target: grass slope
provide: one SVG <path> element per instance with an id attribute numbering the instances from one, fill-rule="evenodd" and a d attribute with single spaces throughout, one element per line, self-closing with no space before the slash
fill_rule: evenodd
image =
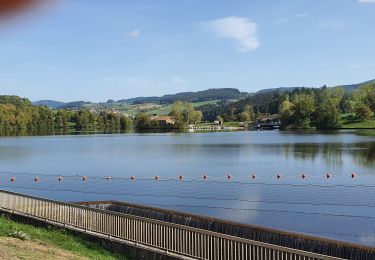
<path id="1" fill-rule="evenodd" d="M 168 115 L 171 111 L 172 105 L 165 105 L 161 106 L 156 109 L 151 110 L 147 111 L 147 114 L 151 115 L 155 114 L 160 115 Z M 195 107 L 197 107 L 208 104 L 212 104 L 217 105 L 217 103 L 221 100 L 209 100 L 211 101 L 196 102 L 191 104 Z"/>
<path id="2" fill-rule="evenodd" d="M 93 242 L 87 241 L 80 237 L 73 234 L 67 230 L 55 228 L 43 228 L 15 222 L 3 216 L 0 216 L 0 251 L 7 252 L 14 251 L 15 247 L 14 238 L 12 240 L 8 237 L 10 233 L 20 231 L 25 232 L 30 238 L 29 242 L 17 239 L 18 243 L 15 243 L 18 245 L 17 249 L 20 255 L 15 259 L 39 259 L 34 257 L 35 252 L 30 252 L 26 257 L 22 255 L 30 250 L 30 245 L 36 247 L 40 246 L 40 250 L 45 252 L 45 247 L 48 249 L 47 252 L 57 252 L 58 255 L 66 255 L 70 259 L 127 259 L 124 257 L 116 254 L 104 249 L 98 244 Z M 49 259 L 55 259 L 55 257 L 48 258 L 48 255 L 44 255 Z M 26 252 L 21 252 L 23 247 Z"/>
<path id="3" fill-rule="evenodd" d="M 375 116 L 365 121 L 361 122 L 360 123 L 357 119 L 356 121 L 354 114 L 343 114 L 341 118 L 342 127 L 340 128 L 347 129 L 375 129 Z"/>
<path id="4" fill-rule="evenodd" d="M 133 116 L 140 112 L 144 112 L 150 115 L 156 114 L 159 115 L 165 115 L 169 114 L 171 110 L 172 104 L 163 105 L 156 103 L 131 104 L 129 104 L 118 102 L 111 103 L 103 103 L 95 104 L 97 103 L 88 104 L 84 105 L 85 108 L 92 109 L 115 109 L 120 111 L 123 113 Z M 196 102 L 191 104 L 196 107 L 207 104 L 216 104 L 221 100 L 209 100 L 211 101 Z"/>

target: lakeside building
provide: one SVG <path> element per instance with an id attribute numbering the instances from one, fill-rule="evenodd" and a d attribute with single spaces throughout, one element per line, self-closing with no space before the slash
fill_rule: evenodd
<path id="1" fill-rule="evenodd" d="M 151 121 L 158 121 L 159 125 L 162 126 L 170 125 L 174 125 L 175 121 L 174 120 L 171 116 L 163 115 L 159 115 L 151 117 Z"/>

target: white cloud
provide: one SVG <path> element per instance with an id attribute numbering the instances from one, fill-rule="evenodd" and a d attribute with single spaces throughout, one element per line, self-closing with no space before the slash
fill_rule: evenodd
<path id="1" fill-rule="evenodd" d="M 375 3 L 375 0 L 358 0 L 359 3 Z"/>
<path id="2" fill-rule="evenodd" d="M 306 13 L 298 13 L 300 14 L 296 14 L 295 17 L 297 18 L 301 18 L 301 19 L 309 17 L 308 16 L 308 14 Z"/>
<path id="3" fill-rule="evenodd" d="M 353 64 L 349 66 L 349 69 L 355 70 L 356 69 L 360 69 L 361 68 L 361 64 Z"/>
<path id="4" fill-rule="evenodd" d="M 138 38 L 140 35 L 140 31 L 138 30 L 134 30 L 132 31 L 127 33 L 127 36 L 133 38 Z"/>
<path id="5" fill-rule="evenodd" d="M 236 41 L 239 46 L 237 51 L 249 51 L 257 49 L 260 45 L 257 34 L 257 24 L 248 18 L 232 16 L 207 22 L 205 24 L 206 27 L 215 32 L 218 37 L 232 39 Z"/>
<path id="6" fill-rule="evenodd" d="M 178 85 L 182 85 L 188 82 L 189 81 L 180 77 L 176 76 L 171 79 L 171 80 L 173 84 Z"/>
<path id="7" fill-rule="evenodd" d="M 102 77 L 99 79 L 105 82 L 112 82 L 116 80 L 116 78 L 112 76 L 106 76 Z"/>
<path id="8" fill-rule="evenodd" d="M 289 22 L 289 20 L 285 18 L 281 18 L 276 20 L 275 19 L 274 24 L 284 24 Z"/>
<path id="9" fill-rule="evenodd" d="M 344 29 L 346 26 L 346 24 L 342 22 L 336 21 L 321 21 L 323 22 L 318 22 L 317 25 L 319 27 L 333 30 L 337 30 Z"/>

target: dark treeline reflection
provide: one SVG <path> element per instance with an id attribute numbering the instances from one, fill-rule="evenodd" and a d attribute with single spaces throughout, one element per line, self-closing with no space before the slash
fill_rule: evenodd
<path id="1" fill-rule="evenodd" d="M 23 130 L 4 130 L 0 131 L 0 136 L 4 137 L 19 136 L 19 137 L 24 136 L 42 136 L 63 135 L 84 135 L 105 134 L 119 134 L 132 133 L 135 131 L 129 130 L 122 130 L 102 131 L 98 130 L 86 131 L 78 131 L 71 129 L 67 129 L 45 130 L 36 130 L 36 131 L 21 129 Z"/>
<path id="2" fill-rule="evenodd" d="M 367 167 L 371 167 L 375 166 L 375 143 L 362 143 L 361 145 L 357 147 L 357 149 L 353 151 L 353 157 L 355 161 L 358 165 L 366 166 Z"/>
<path id="3" fill-rule="evenodd" d="M 79 135 L 102 134 L 126 134 L 133 133 L 146 134 L 169 133 L 186 133 L 186 130 L 172 129 L 142 129 L 136 130 L 132 129 L 122 130 L 85 130 L 65 129 L 43 130 L 28 130 L 24 129 L 16 130 L 0 130 L 0 137 L 23 136 L 41 136 L 64 135 Z"/>
<path id="4" fill-rule="evenodd" d="M 332 165 L 343 165 L 343 155 L 346 154 L 352 157 L 355 163 L 362 166 L 370 167 L 375 165 L 375 142 L 367 142 L 369 143 L 362 142 L 364 143 L 357 143 L 344 145 L 340 143 L 326 143 L 322 144 L 316 143 L 297 143 L 293 144 L 291 143 L 282 145 L 285 153 L 286 158 L 297 158 L 299 159 L 315 161 L 316 159 L 320 160 L 324 160 L 327 164 Z"/>

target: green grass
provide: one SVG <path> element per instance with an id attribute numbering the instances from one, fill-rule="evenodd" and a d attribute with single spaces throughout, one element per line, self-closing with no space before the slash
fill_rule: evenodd
<path id="1" fill-rule="evenodd" d="M 172 105 L 165 105 L 158 107 L 158 108 L 147 111 L 146 113 L 149 115 L 157 114 L 158 115 L 168 115 L 171 111 L 171 109 Z"/>
<path id="2" fill-rule="evenodd" d="M 161 115 L 165 115 L 169 114 L 171 110 L 172 104 L 166 105 L 162 105 L 155 103 L 136 104 L 132 105 L 123 103 L 113 102 L 115 103 L 106 104 L 108 103 L 102 104 L 87 104 L 83 106 L 87 108 L 108 109 L 117 109 L 122 112 L 127 114 L 133 116 L 140 112 L 144 112 L 150 115 L 154 114 Z M 221 100 L 209 100 L 211 101 L 198 102 L 192 103 L 194 107 L 197 107 L 202 105 L 211 104 L 216 104 Z"/>
<path id="3" fill-rule="evenodd" d="M 240 122 L 235 122 L 229 121 L 231 122 L 224 122 L 223 125 L 227 127 L 240 127 Z"/>
<path id="4" fill-rule="evenodd" d="M 14 232 L 21 231 L 25 233 L 30 237 L 32 241 L 38 240 L 55 247 L 75 254 L 84 257 L 91 259 L 126 259 L 126 258 L 117 254 L 111 252 L 101 247 L 98 243 L 87 241 L 80 237 L 76 235 L 67 230 L 52 227 L 44 228 L 16 222 L 4 216 L 0 216 L 0 237 L 8 237 L 10 233 Z"/>
<path id="5" fill-rule="evenodd" d="M 123 113 L 133 116 L 140 112 L 144 112 L 149 115 L 168 115 L 171 111 L 172 104 L 163 105 L 156 103 L 132 104 L 134 105 L 118 102 L 111 103 L 101 103 L 85 104 L 84 106 L 85 108 L 108 109 L 116 109 Z M 221 101 L 220 100 L 213 100 L 198 102 L 192 102 L 192 104 L 195 108 L 200 106 L 210 104 L 217 105 Z M 238 100 L 228 100 L 230 102 L 234 102 Z"/>
<path id="6" fill-rule="evenodd" d="M 125 113 L 131 116 L 135 116 L 138 112 L 144 112 L 150 115 L 156 114 L 157 115 L 168 115 L 171 110 L 172 104 L 166 105 L 161 105 L 157 103 L 132 104 L 134 105 L 118 102 L 114 102 L 112 103 L 99 103 L 85 104 L 84 106 L 85 108 L 108 109 L 116 109 L 123 113 Z M 192 104 L 195 108 L 203 105 L 212 104 L 216 105 L 220 102 L 219 98 L 218 100 L 213 100 L 198 102 L 193 102 Z M 233 102 L 238 100 L 228 100 L 229 102 Z"/>
<path id="7" fill-rule="evenodd" d="M 147 111 L 147 114 L 152 115 L 152 114 L 163 115 L 168 115 L 171 111 L 172 104 L 168 105 L 163 105 L 155 109 L 154 109 Z M 215 105 L 221 100 L 209 100 L 211 101 L 196 102 L 191 104 L 195 107 L 195 108 L 203 105 L 210 104 L 215 104 Z"/>
<path id="8" fill-rule="evenodd" d="M 349 114 L 351 113 L 347 114 L 343 114 L 341 115 L 341 119 L 342 127 L 340 128 L 347 129 L 375 129 L 375 117 L 372 117 L 366 121 L 360 122 L 356 119 L 354 114 Z"/>

